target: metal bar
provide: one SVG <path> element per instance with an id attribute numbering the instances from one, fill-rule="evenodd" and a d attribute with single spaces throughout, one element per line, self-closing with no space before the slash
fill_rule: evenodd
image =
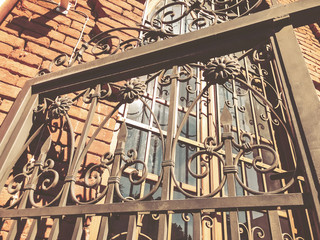
<path id="1" fill-rule="evenodd" d="M 4 150 L 4 149 L 7 145 L 12 133 L 17 130 L 16 127 L 17 126 L 21 116 L 25 111 L 30 99 L 32 95 L 31 90 L 31 81 L 27 81 L 23 88 L 18 95 L 8 114 L 4 120 L 4 121 L 1 126 L 0 131 L 0 154 L 1 156 Z M 0 161 L 0 168 L 3 164 L 2 160 Z"/>
<path id="2" fill-rule="evenodd" d="M 4 142 L 0 144 L 3 146 L 3 150 L 2 154 L 0 158 L 0 167 L 1 171 L 0 172 L 1 176 L 0 181 L 0 186 L 2 190 L 4 183 L 7 179 L 13 166 L 14 166 L 15 162 L 20 156 L 17 156 L 17 154 L 26 141 L 29 135 L 29 131 L 33 123 L 33 109 L 37 106 L 38 102 L 38 96 L 36 95 L 33 96 L 29 95 L 31 92 L 25 94 L 27 95 L 21 94 L 26 97 L 25 101 L 18 102 L 22 104 L 22 109 L 17 109 L 18 113 L 16 114 L 18 115 L 16 120 L 14 126 L 10 126 L 10 124 L 5 124 L 1 127 L 1 131 L 8 126 L 10 137 L 8 137 L 8 141 L 3 140 Z M 12 117 L 14 117 L 9 114 L 6 119 Z M 10 159 L 10 162 L 5 160 Z"/>
<path id="3" fill-rule="evenodd" d="M 125 123 L 122 123 L 118 135 L 118 141 L 116 149 L 116 152 L 121 153 L 119 152 L 124 152 L 126 139 L 127 139 L 127 127 Z M 101 220 L 99 231 L 97 238 L 99 240 L 103 240 L 107 238 L 109 229 L 109 216 L 103 216 Z M 115 157 L 112 167 L 110 176 L 114 177 L 116 176 L 121 164 L 121 155 L 117 154 Z M 109 204 L 113 202 L 115 188 L 114 184 L 110 184 L 105 200 L 105 204 Z"/>
<path id="4" fill-rule="evenodd" d="M 172 145 L 175 133 L 177 113 L 176 114 L 177 104 L 177 99 L 176 101 L 177 95 L 177 77 L 171 80 L 172 82 L 170 90 L 170 103 L 168 121 L 168 127 L 167 129 L 168 133 L 166 141 L 165 152 L 165 161 L 174 161 L 174 157 L 172 153 Z M 161 197 L 162 201 L 170 199 L 170 194 L 172 190 L 171 181 L 171 167 L 172 166 L 168 165 L 163 167 L 163 179 Z M 167 232 L 168 224 L 168 218 L 167 214 L 161 214 L 159 219 L 158 238 L 160 240 L 166 240 L 168 236 L 168 230 Z M 178 71 L 177 66 L 174 66 L 173 71 L 176 76 L 178 76 Z"/>
<path id="5" fill-rule="evenodd" d="M 79 217 L 77 217 L 76 222 L 72 236 L 71 240 L 80 240 L 82 235 L 83 227 L 83 216 Z"/>
<path id="6" fill-rule="evenodd" d="M 279 217 L 277 211 L 278 210 L 271 210 L 269 211 L 268 212 L 268 216 L 270 228 L 271 235 L 271 239 L 280 239 L 282 238 L 282 234 L 280 222 Z"/>
<path id="7" fill-rule="evenodd" d="M 169 211 L 180 212 L 187 211 L 191 212 L 194 211 L 215 209 L 215 211 L 254 210 L 260 210 L 275 209 L 278 207 L 287 208 L 302 207 L 310 207 L 310 196 L 297 193 L 280 195 L 276 194 L 238 197 L 224 197 L 218 198 L 198 199 L 176 200 L 150 201 L 142 202 L 138 201 L 123 203 L 97 204 L 93 205 L 81 205 L 61 207 L 31 208 L 33 209 L 14 209 L 10 210 L 4 209 L 0 209 L 0 218 L 30 217 L 43 216 L 57 216 L 87 214 L 98 214 L 119 213 L 154 212 L 165 213 Z"/>
<path id="8" fill-rule="evenodd" d="M 202 238 L 201 229 L 201 214 L 199 213 L 194 213 L 193 216 L 193 238 L 191 239 L 196 240 L 200 240 Z"/>
<path id="9" fill-rule="evenodd" d="M 137 230 L 137 226 L 136 224 L 137 220 L 137 216 L 135 215 L 130 215 L 129 219 L 128 230 L 126 240 L 131 240 L 138 239 L 137 237 L 136 239 Z"/>
<path id="10" fill-rule="evenodd" d="M 39 219 L 37 218 L 35 219 L 33 219 L 30 229 L 27 236 L 26 240 L 34 240 L 36 237 L 39 224 L 37 223 L 39 223 Z"/>
<path id="11" fill-rule="evenodd" d="M 299 53 L 300 49 L 291 25 L 288 26 L 280 28 L 276 34 L 275 32 L 275 42 L 278 49 L 279 56 L 276 56 L 279 63 L 283 68 L 287 86 L 285 90 L 288 99 L 291 99 L 291 104 L 288 104 L 292 119 L 296 136 L 296 140 L 300 148 L 301 159 L 305 168 L 307 181 L 309 182 L 309 189 L 312 194 L 315 211 L 313 211 L 317 219 L 318 229 L 320 225 L 320 207 L 318 193 L 319 195 L 320 164 L 319 159 L 320 147 L 320 138 L 319 134 L 320 126 L 320 105 L 316 94 L 308 71 L 305 64 L 302 54 L 295 54 L 295 58 L 292 58 L 292 52 Z"/>
<path id="12" fill-rule="evenodd" d="M 223 129 L 224 131 L 222 135 L 222 140 L 224 141 L 225 149 L 225 158 L 226 166 L 232 166 L 234 165 L 233 161 L 232 146 L 231 140 L 232 141 L 230 137 L 232 133 L 231 132 L 232 117 L 226 105 L 225 105 L 222 112 L 221 117 L 221 124 L 223 125 Z M 240 240 L 240 235 L 238 219 L 238 215 L 237 211 L 230 211 L 229 215 L 230 217 L 230 224 L 231 240 Z M 235 178 L 233 172 L 229 172 L 226 174 L 227 178 L 227 185 L 228 197 L 232 197 L 236 196 Z"/>
<path id="13" fill-rule="evenodd" d="M 260 42 L 271 34 L 274 24 L 272 19 L 279 19 L 286 15 L 290 15 L 291 22 L 296 26 L 300 26 L 317 20 L 320 9 L 320 4 L 318 0 L 305 0 L 296 2 L 283 6 L 279 6 L 227 22 L 216 25 L 203 29 L 134 49 L 127 52 L 121 53 L 80 65 L 61 71 L 39 77 L 33 80 L 33 93 L 56 92 L 66 92 L 71 89 L 76 90 L 82 89 L 99 82 L 104 82 L 108 81 L 113 82 L 129 78 L 135 75 L 146 74 L 161 69 L 165 67 L 190 61 L 194 62 L 200 59 L 225 54 L 250 47 Z"/>

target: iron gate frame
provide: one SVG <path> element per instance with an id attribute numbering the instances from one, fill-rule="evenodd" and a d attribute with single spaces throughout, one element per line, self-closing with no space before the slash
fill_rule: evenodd
<path id="1" fill-rule="evenodd" d="M 89 214 L 104 215 L 108 213 L 128 213 L 132 214 L 140 212 L 167 212 L 168 210 L 178 212 L 209 209 L 214 209 L 224 211 L 269 209 L 274 210 L 279 206 L 284 208 L 303 207 L 314 207 L 317 220 L 317 225 L 320 226 L 320 208 L 319 199 L 320 163 L 319 159 L 320 147 L 320 105 L 294 33 L 293 28 L 312 23 L 320 19 L 317 15 L 320 11 L 320 4 L 318 0 L 304 0 L 285 5 L 277 5 L 272 8 L 230 21 L 172 38 L 87 63 L 39 77 L 27 81 L 8 114 L 0 130 L 0 177 L 14 164 L 6 159 L 12 159 L 15 153 L 16 146 L 22 146 L 28 137 L 32 122 L 33 109 L 37 106 L 39 98 L 43 95 L 54 96 L 68 92 L 71 88 L 75 91 L 97 84 L 108 82 L 116 82 L 136 76 L 154 72 L 162 68 L 191 61 L 195 61 L 212 56 L 218 56 L 250 47 L 256 45 L 268 37 L 277 48 L 275 52 L 277 62 L 283 68 L 280 73 L 285 81 L 287 99 L 289 99 L 289 111 L 293 120 L 293 124 L 301 157 L 304 165 L 311 194 L 293 194 L 258 196 L 247 196 L 245 201 L 239 201 L 244 197 L 237 197 L 202 199 L 175 200 L 152 202 L 127 203 L 125 210 L 120 204 L 102 204 L 91 206 L 78 206 L 52 207 L 40 209 L 16 209 L 8 210 L 0 209 L 0 218 L 13 218 Z M 294 51 L 295 58 L 291 57 Z"/>

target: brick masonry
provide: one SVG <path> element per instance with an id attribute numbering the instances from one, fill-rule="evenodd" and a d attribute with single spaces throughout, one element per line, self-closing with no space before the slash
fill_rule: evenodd
<path id="1" fill-rule="evenodd" d="M 77 42 L 86 19 L 84 14 L 88 15 L 88 21 L 84 30 L 83 39 L 89 39 L 93 35 L 97 34 L 103 31 L 118 27 L 135 27 L 141 20 L 143 5 L 141 1 L 131 0 L 112 0 L 108 1 L 102 0 L 78 0 L 75 11 L 70 11 L 67 16 L 61 15 L 55 11 L 56 5 L 48 2 L 35 0 L 20 0 L 0 25 L 0 83 L 7 88 L 21 89 L 27 79 L 34 77 L 38 71 L 49 66 L 50 62 L 60 54 L 63 53 L 71 54 Z M 13 99 L 17 96 L 16 91 L 8 92 L 4 95 L 1 90 L 0 95 L 1 100 Z M 91 61 L 97 58 L 87 51 L 83 57 L 83 61 Z M 0 126 L 3 120 L 9 109 L 7 107 L 0 110 L 1 115 L 0 120 Z M 121 32 L 120 37 L 124 40 L 132 36 L 130 32 Z M 56 67 L 51 70 L 58 70 L 64 67 Z"/>

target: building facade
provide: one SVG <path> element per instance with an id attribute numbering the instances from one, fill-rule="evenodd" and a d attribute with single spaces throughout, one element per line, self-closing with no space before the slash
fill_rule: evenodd
<path id="1" fill-rule="evenodd" d="M 318 239 L 320 214 L 319 197 L 318 124 L 319 106 L 317 94 L 320 78 L 320 55 L 318 15 L 320 4 L 313 0 L 292 2 L 250 0 L 246 1 L 112 1 L 77 1 L 72 4 L 66 16 L 57 11 L 57 3 L 25 0 L 17 3 L 4 19 L 1 26 L 1 103 L 0 108 L 3 123 L 0 131 L 1 141 L 1 232 L 3 239 L 232 239 Z M 33 80 L 26 80 L 37 75 Z"/>

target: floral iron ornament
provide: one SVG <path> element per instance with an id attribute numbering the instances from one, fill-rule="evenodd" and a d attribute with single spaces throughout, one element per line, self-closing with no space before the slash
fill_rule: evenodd
<path id="1" fill-rule="evenodd" d="M 241 67 L 239 62 L 238 59 L 231 56 L 225 56 L 217 58 L 213 58 L 210 62 L 206 64 L 203 74 L 203 76 L 207 82 L 222 84 L 223 84 L 230 79 L 232 79 L 236 76 L 240 74 L 240 69 Z"/>
<path id="2" fill-rule="evenodd" d="M 53 103 L 48 107 L 48 112 L 49 118 L 53 119 L 57 119 L 65 115 L 69 110 L 71 105 L 72 105 L 72 101 L 70 98 L 66 97 L 57 97 Z"/>
<path id="3" fill-rule="evenodd" d="M 143 95 L 144 94 L 146 89 L 146 85 L 142 82 L 140 80 L 134 79 L 132 79 L 128 81 L 120 88 L 119 96 L 120 94 L 120 99 L 124 102 L 131 103 L 135 100 L 139 98 L 139 96 Z"/>

